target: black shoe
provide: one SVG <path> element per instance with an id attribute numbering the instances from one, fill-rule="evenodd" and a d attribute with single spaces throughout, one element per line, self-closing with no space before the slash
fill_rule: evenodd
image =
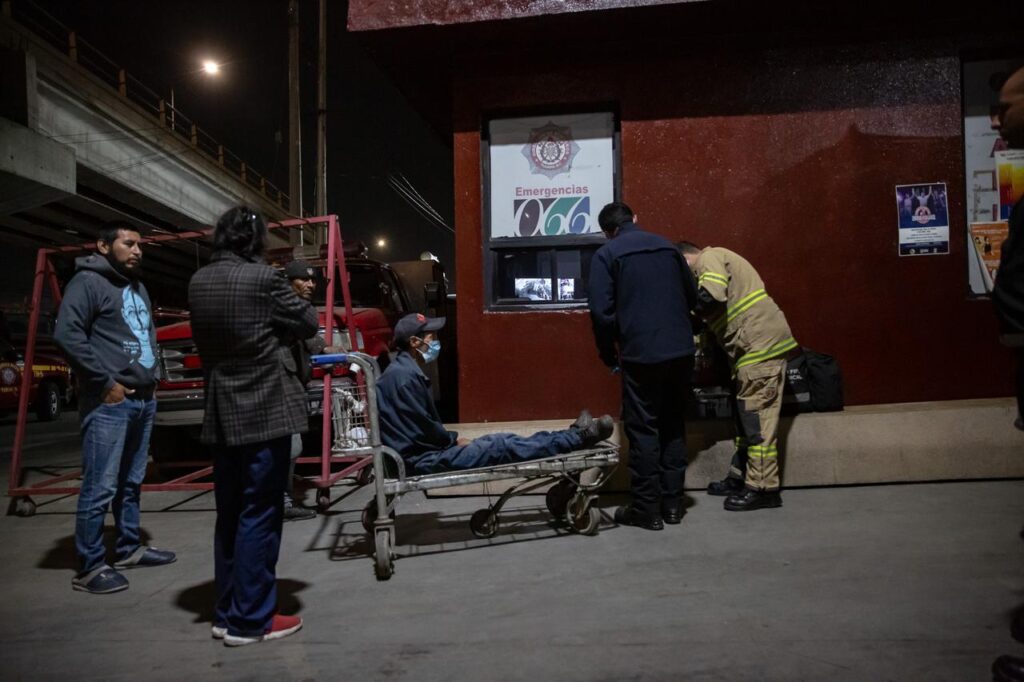
<path id="1" fill-rule="evenodd" d="M 1024 682 L 1024 658 L 1007 655 L 1002 655 L 995 660 L 991 668 L 994 682 Z"/>
<path id="2" fill-rule="evenodd" d="M 662 518 L 665 524 L 675 525 L 680 524 L 684 512 L 681 501 L 679 499 L 670 501 L 662 500 Z"/>
<path id="3" fill-rule="evenodd" d="M 614 514 L 614 518 L 615 522 L 621 525 L 633 526 L 649 530 L 658 531 L 663 530 L 664 526 L 662 519 L 640 511 L 631 506 L 622 506 L 617 508 Z"/>
<path id="4" fill-rule="evenodd" d="M 569 428 L 571 429 L 583 431 L 590 427 L 594 420 L 588 410 L 583 409 L 577 418 Z"/>
<path id="5" fill-rule="evenodd" d="M 778 490 L 768 491 L 762 491 L 747 489 L 735 494 L 728 496 L 724 503 L 724 509 L 731 511 L 750 511 L 765 508 L 774 508 L 782 506 L 781 494 Z"/>
<path id="6" fill-rule="evenodd" d="M 722 480 L 712 482 L 708 485 L 707 494 L 715 496 L 729 496 L 741 492 L 744 488 L 744 483 L 741 479 L 730 476 Z"/>
<path id="7" fill-rule="evenodd" d="M 606 414 L 596 419 L 592 419 L 591 423 L 584 429 L 580 429 L 580 433 L 583 438 L 583 448 L 589 448 L 606 439 L 611 435 L 614 429 L 614 421 L 612 417 Z"/>
<path id="8" fill-rule="evenodd" d="M 284 521 L 310 520 L 317 517 L 315 510 L 306 508 L 295 504 L 287 505 L 284 510 Z"/>

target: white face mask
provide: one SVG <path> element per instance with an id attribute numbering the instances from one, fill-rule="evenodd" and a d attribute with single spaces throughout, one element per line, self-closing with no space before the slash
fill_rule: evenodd
<path id="1" fill-rule="evenodd" d="M 440 353 L 441 348 L 441 344 L 440 340 L 435 339 L 429 342 L 426 342 L 426 350 L 422 348 L 418 349 L 425 363 L 430 363 L 436 361 Z"/>

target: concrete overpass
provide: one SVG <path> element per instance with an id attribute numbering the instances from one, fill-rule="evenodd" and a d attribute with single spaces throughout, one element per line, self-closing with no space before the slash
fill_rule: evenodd
<path id="1" fill-rule="evenodd" d="M 83 40 L 31 4 L 3 1 L 0 14 L 0 240 L 9 254 L 45 246 L 73 244 L 94 240 L 99 226 L 110 219 L 126 219 L 146 233 L 187 231 L 212 224 L 220 213 L 241 201 L 250 204 L 272 220 L 290 217 L 288 197 L 215 141 L 186 116 Z M 181 243 L 147 252 L 147 279 L 156 287 L 178 287 L 207 255 L 206 245 Z M 12 275 L 6 267 L 0 279 L 4 285 Z"/>

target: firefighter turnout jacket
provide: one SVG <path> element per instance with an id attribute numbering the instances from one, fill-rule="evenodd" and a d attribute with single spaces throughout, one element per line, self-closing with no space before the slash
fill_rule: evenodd
<path id="1" fill-rule="evenodd" d="M 761 278 L 752 265 L 738 254 L 722 247 L 709 247 L 702 250 L 698 257 L 693 271 L 698 287 L 720 305 L 713 305 L 710 313 L 705 309 L 702 314 L 708 326 L 729 357 L 734 369 L 740 368 L 783 356 L 797 347 L 783 312 L 767 293 Z"/>

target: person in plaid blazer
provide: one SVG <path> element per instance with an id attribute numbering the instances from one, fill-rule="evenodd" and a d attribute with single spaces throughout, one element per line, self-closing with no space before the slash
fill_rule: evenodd
<path id="1" fill-rule="evenodd" d="M 201 440 L 213 449 L 217 517 L 215 533 L 215 567 L 217 598 L 212 635 L 232 647 L 288 636 L 302 627 L 301 618 L 277 614 L 276 571 L 283 517 L 283 495 L 287 481 L 291 435 L 308 430 L 306 395 L 290 345 L 318 332 L 318 316 L 311 303 L 297 296 L 283 274 L 261 261 L 268 231 L 262 217 L 250 208 L 243 206 L 230 209 L 219 219 L 214 232 L 214 252 L 210 263 L 195 273 L 188 286 L 192 331 L 204 372 L 206 405 Z"/>

